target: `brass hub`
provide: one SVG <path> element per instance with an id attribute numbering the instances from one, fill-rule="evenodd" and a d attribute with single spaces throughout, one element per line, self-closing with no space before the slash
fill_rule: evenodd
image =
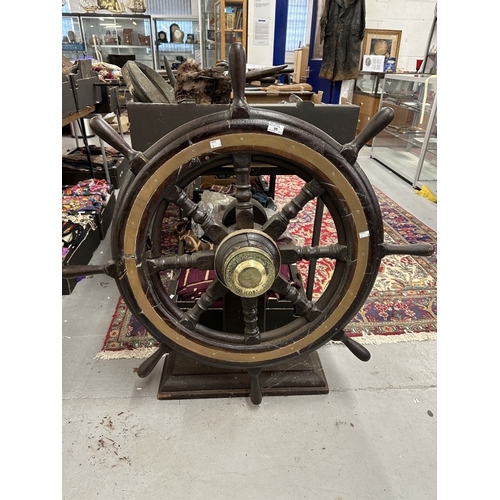
<path id="1" fill-rule="evenodd" d="M 270 288 L 276 278 L 276 274 L 274 268 L 272 260 L 265 252 L 257 248 L 242 248 L 232 253 L 225 262 L 224 269 L 224 281 L 227 287 L 237 295 L 244 297 L 255 297 L 263 294 Z"/>
<path id="2" fill-rule="evenodd" d="M 240 297 L 256 297 L 262 295 L 270 289 L 278 274 L 280 265 L 279 252 L 274 241 L 262 232 L 255 230 L 244 230 L 231 233 L 220 245 L 216 254 L 216 270 L 219 277 L 228 289 Z"/>

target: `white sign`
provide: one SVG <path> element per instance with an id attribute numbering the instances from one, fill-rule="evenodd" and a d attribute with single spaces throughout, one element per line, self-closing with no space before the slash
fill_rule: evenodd
<path id="1" fill-rule="evenodd" d="M 372 72 L 384 72 L 385 56 L 367 55 L 363 55 L 363 65 L 362 70 Z"/>
<path id="2" fill-rule="evenodd" d="M 270 24 L 269 19 L 255 19 L 254 28 L 254 45 L 269 45 L 269 40 Z"/>

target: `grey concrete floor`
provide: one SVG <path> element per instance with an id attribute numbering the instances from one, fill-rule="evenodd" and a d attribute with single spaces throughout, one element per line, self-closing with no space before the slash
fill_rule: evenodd
<path id="1" fill-rule="evenodd" d="M 254 405 L 245 397 L 164 401 L 157 400 L 162 363 L 145 379 L 139 378 L 135 372 L 141 360 L 102 360 L 95 357 L 100 350 L 118 299 L 117 287 L 111 278 L 97 275 L 80 281 L 71 295 L 62 297 L 62 498 L 66 500 L 100 499 L 124 500 L 168 498 L 174 500 L 263 500 L 299 499 L 340 500 L 429 500 L 437 497 L 437 347 L 435 341 L 409 342 L 368 346 L 372 356 L 368 363 L 359 362 L 343 345 L 327 344 L 318 350 L 329 385 L 327 395 L 273 397 L 265 396 L 260 406 Z M 416 195 L 410 185 L 369 157 L 369 148 L 362 148 L 359 161 L 372 183 L 435 230 L 437 205 Z M 109 231 L 90 263 L 103 263 L 110 258 Z"/>

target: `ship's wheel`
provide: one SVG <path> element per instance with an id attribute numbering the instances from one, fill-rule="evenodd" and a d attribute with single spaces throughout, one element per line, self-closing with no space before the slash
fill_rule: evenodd
<path id="1" fill-rule="evenodd" d="M 340 340 L 359 358 L 365 361 L 371 356 L 366 349 L 344 334 L 344 329 L 364 304 L 376 280 L 381 259 L 389 254 L 431 255 L 432 245 L 397 246 L 384 243 L 383 222 L 376 194 L 356 161 L 360 148 L 387 125 L 394 118 L 391 108 L 381 110 L 355 140 L 343 146 L 311 124 L 283 114 L 249 107 L 244 99 L 245 53 L 242 44 L 232 44 L 229 57 L 234 99 L 230 109 L 192 121 L 166 135 L 144 153 L 134 151 L 98 116 L 90 124 L 98 134 L 124 154 L 131 164 L 131 172 L 121 192 L 115 211 L 111 237 L 112 261 L 103 267 L 88 266 L 62 269 L 65 277 L 102 272 L 114 277 L 124 300 L 136 318 L 160 344 L 158 352 L 143 370 L 143 376 L 165 351 L 174 351 L 206 365 L 247 371 L 251 377 L 251 400 L 258 405 L 262 398 L 258 376 L 263 369 L 310 353 L 331 340 Z M 199 225 L 215 248 L 182 255 L 166 256 L 162 253 L 161 226 L 164 215 L 171 205 L 178 207 L 184 216 Z M 304 182 L 302 190 L 272 216 L 263 216 L 252 201 L 251 178 L 258 167 L 259 172 L 300 177 Z M 312 201 L 326 209 L 335 227 L 335 240 L 318 245 L 300 246 L 279 241 L 292 220 Z M 202 175 L 222 171 L 235 175 L 235 200 L 231 212 L 221 219 L 209 214 L 190 195 L 189 186 Z M 189 308 L 181 308 L 168 291 L 161 277 L 164 271 L 190 268 L 211 271 L 214 277 L 209 287 Z M 314 262 L 318 259 L 331 259 L 336 261 L 331 279 L 318 298 L 314 300 L 282 273 L 283 266 L 291 266 L 302 260 Z M 269 327 L 261 320 L 265 315 L 266 297 L 272 293 L 289 302 L 295 313 L 285 324 Z M 219 301 L 230 305 L 241 320 L 228 327 L 213 327 L 201 318 Z"/>

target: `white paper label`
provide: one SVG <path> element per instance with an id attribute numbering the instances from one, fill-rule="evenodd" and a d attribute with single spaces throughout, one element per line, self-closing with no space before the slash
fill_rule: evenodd
<path id="1" fill-rule="evenodd" d="M 267 130 L 272 133 L 282 135 L 284 130 L 284 126 L 283 125 L 271 122 L 269 122 Z"/>
<path id="2" fill-rule="evenodd" d="M 210 142 L 210 146 L 212 149 L 216 148 L 221 147 L 221 140 L 219 139 L 211 141 Z"/>
<path id="3" fill-rule="evenodd" d="M 359 236 L 362 240 L 362 238 L 366 238 L 369 237 L 369 231 L 367 230 L 359 233 Z"/>

